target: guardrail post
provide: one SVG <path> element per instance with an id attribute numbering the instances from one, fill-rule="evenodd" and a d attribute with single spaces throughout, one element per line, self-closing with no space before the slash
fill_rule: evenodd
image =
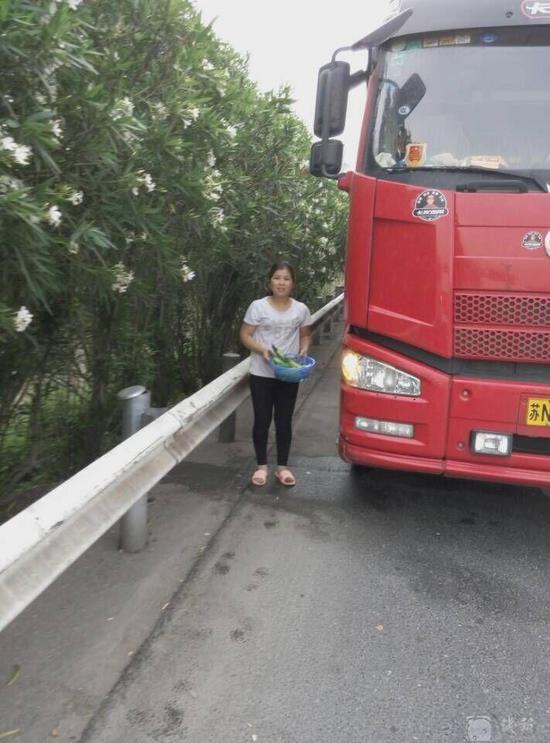
<path id="1" fill-rule="evenodd" d="M 312 345 L 316 346 L 320 345 L 321 341 L 321 328 L 319 323 L 316 327 L 313 332 Z M 317 309 L 319 309 L 323 306 L 324 302 L 324 297 L 320 296 L 316 296 L 316 301 Z"/>
<path id="2" fill-rule="evenodd" d="M 147 493 L 125 513 L 120 522 L 120 548 L 127 552 L 137 552 L 143 549 L 147 542 Z M 122 402 L 122 438 L 126 439 L 138 431 L 142 426 L 142 416 L 150 406 L 151 396 L 144 386 L 137 385 L 120 390 L 118 397 Z"/>
<path id="3" fill-rule="evenodd" d="M 338 320 L 342 321 L 343 317 L 343 312 L 344 310 L 343 301 L 339 304 L 338 313 Z M 341 295 L 344 291 L 344 286 L 342 285 L 337 285 L 335 288 L 335 296 L 337 296 Z"/>
<path id="4" fill-rule="evenodd" d="M 329 338 L 331 337 L 332 333 L 332 316 L 333 315 L 329 314 L 324 324 L 323 329 L 324 334 Z M 326 294 L 325 301 L 327 304 L 334 298 Z"/>
<path id="5" fill-rule="evenodd" d="M 235 438 L 236 418 L 236 412 L 232 412 L 221 424 L 218 430 L 218 441 L 221 443 L 229 443 L 234 442 Z M 222 373 L 227 371 L 237 365 L 240 361 L 240 355 L 236 353 L 228 352 L 222 355 Z"/>

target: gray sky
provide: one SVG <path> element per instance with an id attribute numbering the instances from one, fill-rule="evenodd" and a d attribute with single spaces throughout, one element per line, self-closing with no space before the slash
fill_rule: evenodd
<path id="1" fill-rule="evenodd" d="M 337 47 L 350 45 L 374 29 L 387 14 L 388 0 L 338 0 L 326 11 L 319 0 L 275 0 L 271 3 L 264 0 L 194 0 L 194 5 L 202 14 L 203 21 L 208 23 L 216 18 L 213 28 L 217 35 L 243 55 L 249 54 L 250 75 L 263 91 L 274 89 L 285 83 L 290 83 L 296 102 L 293 109 L 304 121 L 311 133 L 315 100 L 317 73 L 320 66 L 330 61 L 331 55 Z M 350 96 L 346 130 L 342 138 L 345 144 L 344 160 L 349 164 L 354 162 L 364 100 L 363 89 L 357 88 Z M 351 62 L 353 71 L 365 63 L 365 53 L 356 53 L 340 57 Z"/>

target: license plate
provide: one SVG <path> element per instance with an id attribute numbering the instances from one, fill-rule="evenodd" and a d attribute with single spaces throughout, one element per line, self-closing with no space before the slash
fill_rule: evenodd
<path id="1" fill-rule="evenodd" d="M 546 427 L 550 426 L 550 398 L 528 398 L 526 417 L 526 425 L 533 426 L 542 426 Z"/>

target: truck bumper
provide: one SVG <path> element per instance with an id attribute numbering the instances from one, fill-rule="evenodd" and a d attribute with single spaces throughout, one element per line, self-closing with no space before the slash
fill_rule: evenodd
<path id="1" fill-rule="evenodd" d="M 352 387 L 342 382 L 341 393 L 339 452 L 344 461 L 367 466 L 439 474 L 454 477 L 485 480 L 540 487 L 550 487 L 550 427 L 529 426 L 525 423 L 528 398 L 550 398 L 550 384 L 452 376 L 366 341 L 355 339 L 346 346 L 419 377 L 422 383 L 422 395 L 416 398 L 370 392 Z M 511 434 L 515 443 L 519 438 L 541 443 L 541 453 L 526 453 L 518 447 L 506 456 L 474 453 L 471 444 L 474 431 Z M 358 428 L 356 422 L 359 417 L 414 425 L 414 437 L 409 439 L 368 432 Z"/>
<path id="2" fill-rule="evenodd" d="M 506 466 L 493 466 L 484 464 L 435 459 L 395 454 L 389 454 L 348 443 L 340 437 L 339 444 L 339 452 L 342 459 L 347 462 L 371 467 L 423 473 L 444 475 L 449 477 L 482 480 L 546 488 L 550 487 L 550 473 L 544 470 L 530 469 L 524 469 Z"/>

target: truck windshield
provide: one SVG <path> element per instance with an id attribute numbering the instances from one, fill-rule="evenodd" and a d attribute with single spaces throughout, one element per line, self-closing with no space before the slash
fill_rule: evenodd
<path id="1" fill-rule="evenodd" d="M 370 133 L 370 146 L 367 152 L 367 170 L 380 177 L 380 169 L 392 170 L 421 168 L 424 172 L 431 167 L 440 171 L 474 168 L 536 175 L 539 182 L 550 183 L 550 86 L 547 81 L 550 58 L 550 28 L 517 28 L 477 30 L 395 39 L 382 51 L 377 66 L 378 89 Z"/>

